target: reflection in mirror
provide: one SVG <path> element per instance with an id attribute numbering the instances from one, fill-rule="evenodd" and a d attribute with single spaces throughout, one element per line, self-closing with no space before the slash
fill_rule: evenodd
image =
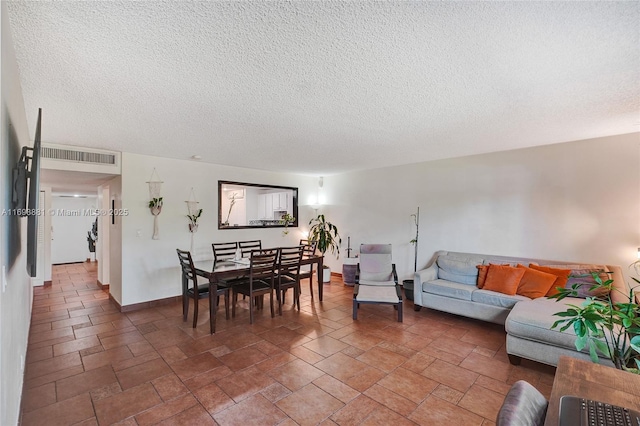
<path id="1" fill-rule="evenodd" d="M 287 187 L 246 183 L 226 181 L 218 181 L 218 229 L 258 228 L 269 227 L 286 227 L 285 214 L 296 219 L 287 226 L 298 227 L 298 189 L 293 187 Z"/>

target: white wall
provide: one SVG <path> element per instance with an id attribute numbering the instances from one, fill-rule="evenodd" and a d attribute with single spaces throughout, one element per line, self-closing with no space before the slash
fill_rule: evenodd
<path id="1" fill-rule="evenodd" d="M 217 217 L 218 209 L 217 194 L 218 180 L 224 180 L 298 187 L 303 200 L 305 194 L 315 187 L 317 180 L 310 177 L 261 171 L 164 158 L 123 153 L 122 162 L 122 207 L 128 209 L 130 214 L 122 218 L 122 292 L 120 302 L 123 306 L 177 295 L 181 294 L 181 283 L 176 252 L 177 248 L 189 250 L 190 246 L 186 203 L 192 187 L 203 213 L 199 221 L 199 228 L 195 236 L 194 259 L 213 259 L 211 243 L 257 239 L 261 239 L 264 247 L 295 245 L 301 237 L 300 230 L 293 229 L 286 237 L 282 237 L 282 228 L 262 229 L 217 229 Z M 159 240 L 152 240 L 153 218 L 148 208 L 149 195 L 147 183 L 154 167 L 163 183 L 161 195 L 165 198 L 162 212 L 159 216 Z M 301 224 L 307 224 L 313 212 L 310 208 L 299 207 L 302 213 Z M 111 245 L 117 245 L 112 238 Z"/>
<path id="2" fill-rule="evenodd" d="M 96 257 L 99 261 L 97 271 L 97 278 L 100 283 L 107 286 L 110 282 L 110 234 L 109 230 L 112 219 L 110 215 L 100 215 L 98 226 L 98 239 L 96 249 Z M 104 184 L 98 188 L 97 206 L 104 212 L 109 212 L 111 208 L 110 201 L 110 192 L 109 185 Z"/>
<path id="3" fill-rule="evenodd" d="M 123 255 L 122 225 L 124 217 L 120 216 L 114 216 L 114 221 L 108 221 L 108 228 L 102 229 L 108 229 L 109 239 L 109 288 L 110 295 L 122 306 L 122 274 L 122 253 Z M 115 201 L 115 207 L 119 209 L 122 208 L 122 178 L 119 176 L 107 182 L 110 194 L 110 199 L 108 203 L 111 210 L 112 201 Z"/>
<path id="4" fill-rule="evenodd" d="M 44 240 L 43 244 L 44 252 L 44 274 L 43 279 L 45 283 L 52 281 L 51 243 L 51 221 L 52 217 L 50 214 L 46 214 L 39 219 L 43 220 L 44 228 Z M 49 212 L 51 208 L 52 198 L 52 191 L 51 187 L 45 187 L 41 186 L 41 191 L 43 191 L 45 200 L 43 208 L 45 212 Z"/>
<path id="5" fill-rule="evenodd" d="M 30 313 L 32 301 L 32 287 L 26 271 L 26 220 L 3 214 L 0 218 L 0 267 L 2 271 L 2 285 L 0 295 L 0 425 L 8 426 L 17 424 L 23 382 L 24 364 L 30 321 Z M 5 2 L 0 3 L 1 48 L 1 98 L 2 102 L 0 120 L 0 209 L 11 209 L 11 171 L 19 157 L 21 147 L 30 144 L 30 140 L 18 72 Z M 48 114 L 43 110 L 44 121 Z M 28 111 L 35 115 L 38 111 Z"/>
<path id="6" fill-rule="evenodd" d="M 401 278 L 410 278 L 413 271 L 413 249 L 409 242 L 415 236 L 411 215 L 420 206 L 420 235 L 418 269 L 424 267 L 436 250 L 443 250 L 615 264 L 621 265 L 626 272 L 629 264 L 635 260 L 640 238 L 640 133 L 617 136 L 395 167 L 344 174 L 325 178 L 324 190 L 328 205 L 322 209 L 340 230 L 344 241 L 350 235 L 353 248 L 364 242 L 391 242 L 394 246 L 394 256 Z M 341 261 L 327 259 L 330 265 L 341 265 Z"/>
<path id="7" fill-rule="evenodd" d="M 91 231 L 96 216 L 91 216 L 86 212 L 96 209 L 97 202 L 96 197 L 79 198 L 54 196 L 52 198 L 52 209 L 57 213 L 51 217 L 52 231 L 52 240 L 51 249 L 52 263 L 56 264 L 78 262 L 83 262 L 92 257 L 88 247 L 87 232 Z"/>

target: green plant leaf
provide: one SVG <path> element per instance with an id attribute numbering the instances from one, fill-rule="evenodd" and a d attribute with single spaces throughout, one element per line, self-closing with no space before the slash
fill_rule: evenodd
<path id="1" fill-rule="evenodd" d="M 577 338 L 575 342 L 575 346 L 578 351 L 582 351 L 585 347 L 587 342 L 587 340 L 586 336 L 581 336 Z"/>
<path id="2" fill-rule="evenodd" d="M 578 314 L 578 312 L 574 309 L 568 309 L 567 311 L 556 313 L 554 315 L 562 317 L 570 317 L 577 316 Z"/>
<path id="3" fill-rule="evenodd" d="M 610 352 L 609 348 L 606 343 L 600 340 L 596 339 L 595 339 L 591 341 L 597 349 L 605 356 L 611 358 Z"/>
<path id="4" fill-rule="evenodd" d="M 591 360 L 594 363 L 598 363 L 599 361 L 599 359 L 594 345 L 589 345 L 589 352 Z"/>

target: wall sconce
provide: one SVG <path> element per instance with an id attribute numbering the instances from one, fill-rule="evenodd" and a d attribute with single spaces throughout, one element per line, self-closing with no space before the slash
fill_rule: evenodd
<path id="1" fill-rule="evenodd" d="M 314 209 L 316 217 L 318 214 L 318 209 L 323 205 L 325 200 L 324 197 L 321 192 L 323 187 L 323 178 L 324 177 L 320 176 L 318 181 L 318 185 L 317 194 L 314 198 L 314 196 L 309 197 L 310 201 L 310 205 L 312 209 Z"/>

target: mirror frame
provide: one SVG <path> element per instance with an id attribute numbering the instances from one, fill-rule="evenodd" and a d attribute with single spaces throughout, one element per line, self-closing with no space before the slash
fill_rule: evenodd
<path id="1" fill-rule="evenodd" d="M 290 187 L 275 185 L 258 184 L 242 182 L 219 180 L 218 183 L 218 230 L 241 229 L 253 229 L 276 228 L 283 228 L 286 226 L 282 224 L 276 225 L 260 225 L 226 226 L 222 225 L 222 185 L 233 185 L 254 187 L 270 189 L 278 189 L 289 190 L 293 192 L 293 197 L 292 197 L 294 222 L 288 225 L 288 227 L 298 227 L 298 187 Z"/>

